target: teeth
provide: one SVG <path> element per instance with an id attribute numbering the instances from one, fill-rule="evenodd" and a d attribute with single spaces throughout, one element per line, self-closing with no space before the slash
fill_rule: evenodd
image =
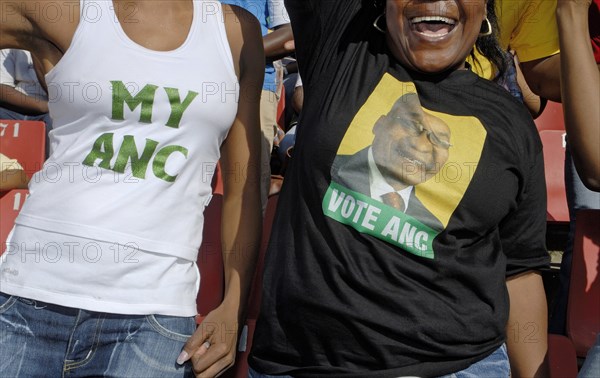
<path id="1" fill-rule="evenodd" d="M 419 166 L 423 166 L 426 164 L 420 160 L 412 159 L 406 156 L 401 154 L 400 156 L 406 160 L 410 163 Z"/>
<path id="2" fill-rule="evenodd" d="M 412 19 L 411 18 L 411 23 L 415 24 L 416 23 L 431 21 L 438 22 L 442 22 L 447 24 L 454 25 L 455 24 L 455 20 L 448 18 L 440 16 L 426 16 L 422 17 L 416 17 Z"/>

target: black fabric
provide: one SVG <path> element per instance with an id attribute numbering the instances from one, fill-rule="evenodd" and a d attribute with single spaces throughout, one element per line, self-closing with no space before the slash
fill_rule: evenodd
<path id="1" fill-rule="evenodd" d="M 545 247 L 546 204 L 541 143 L 528 112 L 501 88 L 465 70 L 434 76 L 424 76 L 404 70 L 388 57 L 383 36 L 370 25 L 377 15 L 369 4 L 363 6 L 360 1 L 287 0 L 286 4 L 296 35 L 297 54 L 305 90 L 305 104 L 291 165 L 286 173 L 265 262 L 262 304 L 249 363 L 255 370 L 268 374 L 286 374 L 302 377 L 337 376 L 342 377 L 395 377 L 403 375 L 436 376 L 458 371 L 488 356 L 503 343 L 508 313 L 508 299 L 505 276 L 547 266 L 549 259 Z M 327 196 L 336 182 L 331 169 L 343 159 L 339 148 L 347 143 L 352 122 L 377 104 L 373 97 L 395 99 L 412 90 L 382 91 L 379 83 L 390 83 L 394 89 L 414 83 L 422 107 L 433 115 L 470 122 L 451 124 L 453 146 L 446 167 L 458 163 L 451 160 L 469 145 L 456 136 L 469 136 L 473 124 L 481 124 L 482 141 L 477 159 L 465 163 L 459 179 L 469 184 L 461 190 L 447 177 L 437 176 L 428 180 L 429 186 L 442 185 L 447 194 L 422 203 L 440 219 L 441 229 L 433 228 L 432 256 L 427 258 L 374 236 L 357 226 L 343 223 L 327 215 Z M 416 195 L 426 198 L 428 189 L 419 189 Z M 459 193 L 460 201 L 451 203 L 452 194 Z M 443 214 L 450 209 L 450 215 L 445 221 Z M 388 211 L 382 206 L 376 211 Z"/>

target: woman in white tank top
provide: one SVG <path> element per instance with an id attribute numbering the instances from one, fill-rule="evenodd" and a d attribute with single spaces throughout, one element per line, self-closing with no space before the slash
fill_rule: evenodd
<path id="1" fill-rule="evenodd" d="M 245 10 L 207 0 L 132 1 L 128 0 L 83 0 L 59 3 L 49 0 L 15 2 L 0 0 L 0 48 L 28 49 L 41 64 L 49 95 L 49 107 L 53 122 L 50 158 L 30 182 L 30 195 L 7 242 L 9 247 L 0 264 L 0 376 L 114 376 L 118 377 L 216 375 L 232 365 L 235 358 L 238 326 L 242 320 L 261 232 L 259 167 L 260 133 L 258 111 L 264 63 L 260 26 Z M 197 330 L 195 300 L 200 282 L 196 261 L 202 233 L 204 206 L 210 201 L 212 176 L 217 160 L 222 164 L 224 189 L 222 238 L 225 273 L 225 296 L 222 304 L 208 315 Z M 59 174 L 48 180 L 50 169 Z"/>

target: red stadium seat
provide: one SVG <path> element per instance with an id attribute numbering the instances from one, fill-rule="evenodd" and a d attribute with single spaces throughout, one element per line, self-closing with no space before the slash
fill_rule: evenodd
<path id="1" fill-rule="evenodd" d="M 569 216 L 566 195 L 564 177 L 565 151 L 565 132 L 557 130 L 543 130 L 540 134 L 544 150 L 545 177 L 546 179 L 548 203 L 547 208 L 547 220 L 550 222 L 569 222 Z"/>
<path id="2" fill-rule="evenodd" d="M 21 165 L 29 178 L 36 172 L 40 170 L 45 159 L 45 146 L 46 134 L 44 122 L 38 121 L 4 120 L 0 120 L 0 152 L 12 159 L 16 159 Z"/>
<path id="3" fill-rule="evenodd" d="M 567 310 L 567 334 L 574 344 L 577 356 L 583 358 L 595 342 L 600 329 L 600 210 L 586 210 L 578 210 L 576 217 L 576 227 L 571 270 L 569 292 L 569 300 Z"/>
<path id="4" fill-rule="evenodd" d="M 197 307 L 199 316 L 205 316 L 216 307 L 221 304 L 224 292 L 224 277 L 221 242 L 221 223 L 222 195 L 218 194 L 214 194 L 210 202 L 204 212 L 204 223 L 203 238 L 201 246 L 199 250 L 197 262 L 200 272 L 201 280 L 200 289 L 197 298 Z"/>
<path id="5" fill-rule="evenodd" d="M 222 195 L 223 193 L 223 180 L 221 166 L 219 161 L 216 166 L 211 185 L 213 189 L 213 194 L 218 194 Z"/>
<path id="6" fill-rule="evenodd" d="M 549 374 L 549 378 L 576 378 L 578 372 L 577 365 L 577 359 L 574 347 L 570 339 L 562 335 L 548 334 L 548 355 L 547 359 Z"/>
<path id="7" fill-rule="evenodd" d="M 19 212 L 20 211 L 29 192 L 25 189 L 15 189 L 8 192 L 0 198 L 0 241 L 1 239 L 0 255 L 6 251 L 6 240 L 14 225 L 14 222 Z"/>
<path id="8" fill-rule="evenodd" d="M 552 130 L 565 131 L 564 118 L 562 104 L 550 101 L 549 100 L 543 112 L 535 121 L 536 126 L 539 131 Z"/>

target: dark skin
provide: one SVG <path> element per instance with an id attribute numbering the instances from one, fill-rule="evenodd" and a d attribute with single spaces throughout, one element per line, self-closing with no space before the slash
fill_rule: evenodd
<path id="1" fill-rule="evenodd" d="M 185 355 L 180 356 L 178 362 L 192 361 L 194 373 L 200 377 L 215 377 L 232 365 L 235 360 L 237 338 L 234 332 L 243 319 L 261 234 L 261 216 L 259 178 L 260 174 L 258 165 L 250 163 L 260 160 L 260 137 L 259 104 L 264 72 L 264 54 L 259 24 L 249 13 L 237 7 L 223 5 L 225 27 L 240 88 L 240 93 L 237 113 L 226 139 L 221 146 L 221 165 L 224 172 L 236 172 L 240 165 L 246 167 L 244 175 L 223 175 L 224 188 L 222 238 L 225 279 L 225 293 L 223 303 L 207 315 L 203 322 L 213 327 L 200 326 L 184 347 Z M 41 73 L 45 74 L 57 64 L 69 47 L 79 21 L 79 0 L 58 2 L 51 0 L 0 0 L 0 48 L 17 48 L 31 51 L 39 63 Z M 115 11 L 125 34 L 133 41 L 146 48 L 158 51 L 170 51 L 180 46 L 187 37 L 192 20 L 192 0 L 145 1 L 125 0 L 113 0 Z M 45 7 L 45 2 L 61 9 L 58 18 L 49 20 L 26 11 Z M 126 22 L 132 6 L 136 8 L 136 22 Z M 239 246 L 250 246 L 241 253 L 224 252 L 241 250 Z"/>
<path id="2" fill-rule="evenodd" d="M 47 101 L 26 95 L 23 93 L 8 85 L 0 84 L 0 107 L 7 109 L 26 115 L 35 116 L 44 114 L 48 112 L 48 106 Z"/>
<path id="3" fill-rule="evenodd" d="M 529 87 L 534 93 L 543 98 L 554 101 L 561 102 L 560 76 L 560 53 L 552 56 L 526 62 L 521 62 L 520 65 L 521 70 Z"/>
<path id="4" fill-rule="evenodd" d="M 386 16 L 387 26 L 386 37 L 387 43 L 394 57 L 404 66 L 423 73 L 437 73 L 449 70 L 464 69 L 465 60 L 476 41 L 483 21 L 486 15 L 486 0 L 447 0 L 438 2 L 417 0 L 410 1 L 398 0 L 386 0 Z M 532 322 L 539 325 L 539 343 L 524 343 L 520 340 L 507 338 L 507 345 L 510 357 L 512 377 L 548 377 L 544 362 L 547 346 L 547 319 L 544 288 L 540 275 L 533 270 L 508 279 L 507 286 L 511 301 L 510 314 L 511 321 L 521 324 Z M 432 15 L 448 17 L 454 20 L 455 26 L 444 36 L 431 36 L 414 29 L 410 21 L 413 17 L 428 16 Z M 552 66 L 544 64 L 536 67 L 547 69 Z"/>
<path id="5" fill-rule="evenodd" d="M 274 30 L 263 37 L 263 41 L 265 56 L 269 63 L 287 56 L 294 51 L 293 44 L 290 46 L 288 42 L 293 40 L 293 33 L 290 23 L 275 27 Z"/>
<path id="6" fill-rule="evenodd" d="M 600 191 L 600 153 L 599 148 L 600 132 L 600 70 L 596 64 L 590 47 L 588 27 L 588 11 L 591 1 L 580 1 L 563 0 L 558 1 L 557 14 L 562 59 L 561 66 L 562 91 L 565 126 L 568 135 L 571 152 L 577 171 L 583 183 L 591 190 Z"/>
<path id="7" fill-rule="evenodd" d="M 600 116 L 598 112 L 599 94 L 598 76 L 600 68 L 596 64 L 589 46 L 588 21 L 587 14 L 591 1 L 587 0 L 581 1 L 557 0 L 557 19 L 559 31 L 560 53 L 555 55 L 520 63 L 522 74 L 529 88 L 534 93 L 543 98 L 563 103 L 566 130 L 569 137 L 569 143 L 576 169 L 584 185 L 591 190 L 600 191 L 600 156 L 598 148 Z M 537 114 L 536 99 L 532 98 L 533 104 L 527 104 L 533 115 Z"/>

